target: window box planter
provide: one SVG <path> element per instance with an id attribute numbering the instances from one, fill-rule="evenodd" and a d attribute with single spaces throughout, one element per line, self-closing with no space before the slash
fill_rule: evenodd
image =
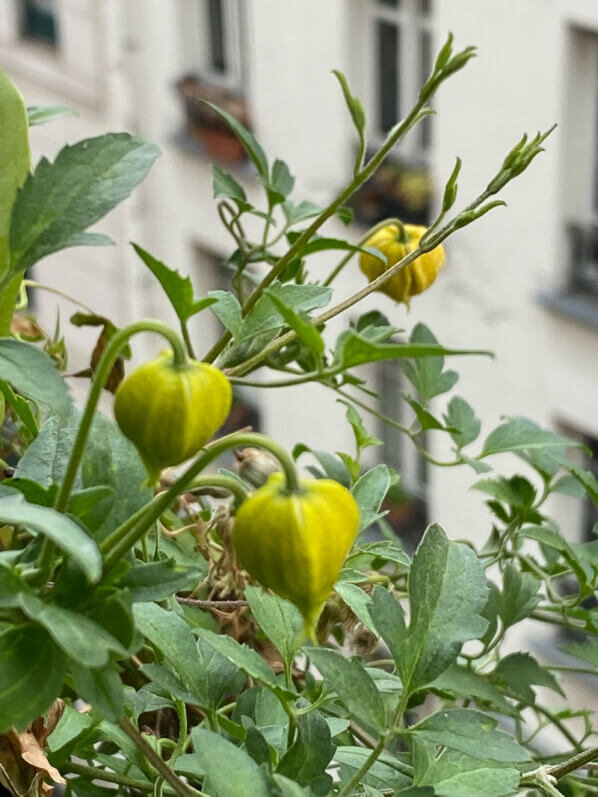
<path id="1" fill-rule="evenodd" d="M 185 109 L 186 133 L 191 139 L 199 141 L 207 156 L 224 163 L 240 163 L 246 159 L 246 154 L 241 144 L 220 115 L 201 100 L 206 100 L 219 106 L 246 127 L 250 127 L 246 104 L 243 98 L 225 89 L 213 86 L 196 75 L 187 75 L 177 82 L 176 87 Z"/>

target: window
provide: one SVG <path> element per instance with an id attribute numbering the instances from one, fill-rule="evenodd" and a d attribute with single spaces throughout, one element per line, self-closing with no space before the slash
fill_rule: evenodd
<path id="1" fill-rule="evenodd" d="M 399 484 L 392 488 L 384 508 L 389 511 L 385 518 L 400 538 L 408 551 L 414 551 L 428 523 L 427 500 L 427 469 L 426 462 L 406 435 L 386 423 L 381 422 L 377 434 L 384 443 L 380 450 L 380 460 L 396 470 L 400 477 Z M 405 390 L 404 377 L 397 363 L 390 361 L 380 364 L 378 380 L 382 413 L 404 425 L 409 425 L 412 421 L 412 414 L 400 393 Z"/>
<path id="2" fill-rule="evenodd" d="M 243 44 L 241 32 L 241 18 L 242 8 L 239 0 L 202 0 L 200 19 L 200 26 L 202 58 L 199 66 L 202 76 L 208 81 L 232 90 L 241 91 L 243 86 Z"/>
<path id="3" fill-rule="evenodd" d="M 22 10 L 21 27 L 22 35 L 26 38 L 40 41 L 55 47 L 57 44 L 57 0 L 24 0 Z"/>
<path id="4" fill-rule="evenodd" d="M 371 112 L 376 138 L 382 139 L 388 131 L 414 104 L 421 86 L 428 76 L 432 67 L 431 0 L 369 0 L 371 67 L 373 71 L 372 103 Z M 430 118 L 426 118 L 418 127 L 414 135 L 408 137 L 399 147 L 401 153 L 414 159 L 424 159 L 431 143 Z"/>

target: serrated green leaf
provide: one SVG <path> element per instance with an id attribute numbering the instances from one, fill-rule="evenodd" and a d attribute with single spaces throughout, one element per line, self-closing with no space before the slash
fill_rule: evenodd
<path id="1" fill-rule="evenodd" d="M 272 206 L 282 203 L 291 192 L 293 188 L 295 180 L 291 173 L 287 164 L 283 160 L 276 159 L 273 164 L 271 178 L 267 186 L 268 193 Z"/>
<path id="2" fill-rule="evenodd" d="M 144 178 L 159 152 L 157 147 L 127 133 L 110 133 L 63 147 L 53 163 L 43 158 L 18 192 L 12 212 L 10 237 L 11 259 L 11 274 L 18 274 L 46 255 L 70 246 L 109 243 L 111 239 L 84 231 L 130 194 L 131 190 Z"/>
<path id="3" fill-rule="evenodd" d="M 541 597 L 538 593 L 541 585 L 540 581 L 529 573 L 522 572 L 510 562 L 505 569 L 499 612 L 504 626 L 509 627 L 528 617 L 540 602 Z"/>
<path id="4" fill-rule="evenodd" d="M 323 211 L 322 207 L 312 202 L 305 200 L 296 205 L 288 199 L 281 205 L 289 227 L 303 220 L 319 215 Z"/>
<path id="5" fill-rule="evenodd" d="M 335 585 L 335 590 L 360 621 L 377 636 L 379 635 L 371 617 L 369 608 L 371 603 L 371 597 L 362 589 L 358 586 L 354 584 L 346 582 L 340 582 Z"/>
<path id="6" fill-rule="evenodd" d="M 116 665 L 93 670 L 88 668 L 72 664 L 71 669 L 73 675 L 74 685 L 78 696 L 88 703 L 107 721 L 117 722 L 122 715 L 124 707 L 124 691 L 122 682 Z"/>
<path id="7" fill-rule="evenodd" d="M 418 360 L 413 363 L 404 363 L 403 368 L 404 372 L 415 388 L 423 405 L 427 405 L 430 400 L 436 396 L 446 392 L 452 388 L 458 379 L 458 375 L 452 371 L 444 371 L 444 353 L 439 351 L 439 356 Z M 410 344 L 431 345 L 439 345 L 435 336 L 424 324 L 420 323 L 414 327 L 410 337 Z"/>
<path id="8" fill-rule="evenodd" d="M 563 695 L 562 690 L 552 673 L 545 669 L 528 653 L 515 653 L 502 658 L 498 663 L 492 676 L 496 683 L 505 686 L 512 692 L 523 697 L 529 701 L 534 701 L 535 695 L 531 685 L 543 686 Z"/>
<path id="9" fill-rule="evenodd" d="M 162 600 L 178 592 L 190 590 L 200 582 L 205 573 L 205 568 L 190 568 L 176 564 L 171 558 L 165 560 L 135 565 L 129 570 L 118 586 L 128 588 L 133 602 L 157 601 Z"/>
<path id="10" fill-rule="evenodd" d="M 432 764 L 421 779 L 421 784 L 430 784 L 434 786 L 434 794 L 440 797 L 505 797 L 519 793 L 520 771 L 516 768 L 492 765 L 450 749 L 445 749 Z"/>
<path id="11" fill-rule="evenodd" d="M 94 722 L 89 716 L 76 710 L 69 705 L 65 704 L 63 713 L 58 723 L 48 738 L 48 747 L 51 752 L 55 752 L 76 739 L 82 733 L 93 726 Z"/>
<path id="12" fill-rule="evenodd" d="M 338 653 L 329 649 L 309 647 L 305 649 L 310 660 L 321 674 L 328 685 L 333 688 L 350 713 L 366 724 L 370 728 L 380 731 L 385 727 L 385 710 L 383 701 L 370 676 L 366 673 L 360 660 L 355 658 L 349 659 Z"/>
<path id="13" fill-rule="evenodd" d="M 370 785 L 385 790 L 394 789 L 396 794 L 401 794 L 402 789 L 409 786 L 412 779 L 398 769 L 396 759 L 389 754 L 383 753 L 369 770 L 364 779 L 364 785 Z M 343 769 L 348 769 L 350 777 L 363 766 L 371 751 L 367 748 L 355 746 L 339 746 L 334 754 L 333 760 L 342 765 Z M 421 797 L 432 797 L 432 792 L 428 792 Z"/>
<path id="14" fill-rule="evenodd" d="M 463 447 L 476 440 L 480 433 L 481 427 L 481 421 L 476 417 L 473 409 L 465 400 L 458 396 L 455 396 L 450 399 L 445 417 L 447 426 L 451 427 L 450 435 L 459 448 Z"/>
<path id="15" fill-rule="evenodd" d="M 449 708 L 427 717 L 421 722 L 411 728 L 410 732 L 428 741 L 448 747 L 480 760 L 494 761 L 507 763 L 529 761 L 531 756 L 526 749 L 517 743 L 515 739 L 502 731 L 496 730 L 497 720 L 476 710 L 460 708 Z"/>
<path id="16" fill-rule="evenodd" d="M 183 277 L 178 271 L 171 269 L 137 244 L 133 243 L 133 248 L 140 258 L 159 281 L 180 321 L 185 321 L 202 310 L 218 301 L 216 297 L 211 296 L 201 299 L 195 297 L 192 283 L 189 276 Z"/>
<path id="17" fill-rule="evenodd" d="M 297 729 L 297 738 L 287 750 L 281 759 L 277 771 L 281 774 L 290 778 L 301 785 L 307 786 L 317 778 L 323 775 L 336 749 L 331 740 L 331 735 L 329 727 L 323 715 L 318 710 L 298 716 Z"/>
<path id="18" fill-rule="evenodd" d="M 368 432 L 359 413 L 352 404 L 342 399 L 338 399 L 339 403 L 346 405 L 346 417 L 353 430 L 357 451 L 360 452 L 364 448 L 381 445 L 382 441 Z"/>
<path id="19" fill-rule="evenodd" d="M 503 696 L 493 683 L 490 677 L 486 675 L 478 674 L 454 663 L 434 681 L 430 684 L 430 688 L 453 693 L 455 696 L 490 704 L 493 708 L 508 716 L 519 716 L 518 712 Z"/>

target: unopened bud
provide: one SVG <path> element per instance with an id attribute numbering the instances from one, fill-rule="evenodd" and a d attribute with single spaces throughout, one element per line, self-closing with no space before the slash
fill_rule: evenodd
<path id="1" fill-rule="evenodd" d="M 267 481 L 270 475 L 281 470 L 280 462 L 270 453 L 261 449 L 250 447 L 245 448 L 235 451 L 235 456 L 237 460 L 235 470 L 242 479 L 254 487 L 259 487 L 264 485 Z"/>

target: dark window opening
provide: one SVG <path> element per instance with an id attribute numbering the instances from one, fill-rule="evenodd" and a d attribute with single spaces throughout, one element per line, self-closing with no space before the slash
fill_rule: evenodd
<path id="1" fill-rule="evenodd" d="M 227 58 L 225 36 L 225 28 L 223 0 L 208 0 L 209 41 L 210 51 L 210 66 L 216 72 L 225 73 L 228 67 Z"/>
<path id="2" fill-rule="evenodd" d="M 380 129 L 384 132 L 388 131 L 399 119 L 400 111 L 399 74 L 398 68 L 400 53 L 400 31 L 396 25 L 383 21 L 378 21 L 376 34 L 378 58 L 377 71 L 378 101 L 378 122 Z"/>
<path id="3" fill-rule="evenodd" d="M 43 42 L 55 47 L 57 43 L 58 33 L 57 35 L 56 5 L 55 0 L 24 0 L 22 15 L 22 35 L 27 38 Z"/>

